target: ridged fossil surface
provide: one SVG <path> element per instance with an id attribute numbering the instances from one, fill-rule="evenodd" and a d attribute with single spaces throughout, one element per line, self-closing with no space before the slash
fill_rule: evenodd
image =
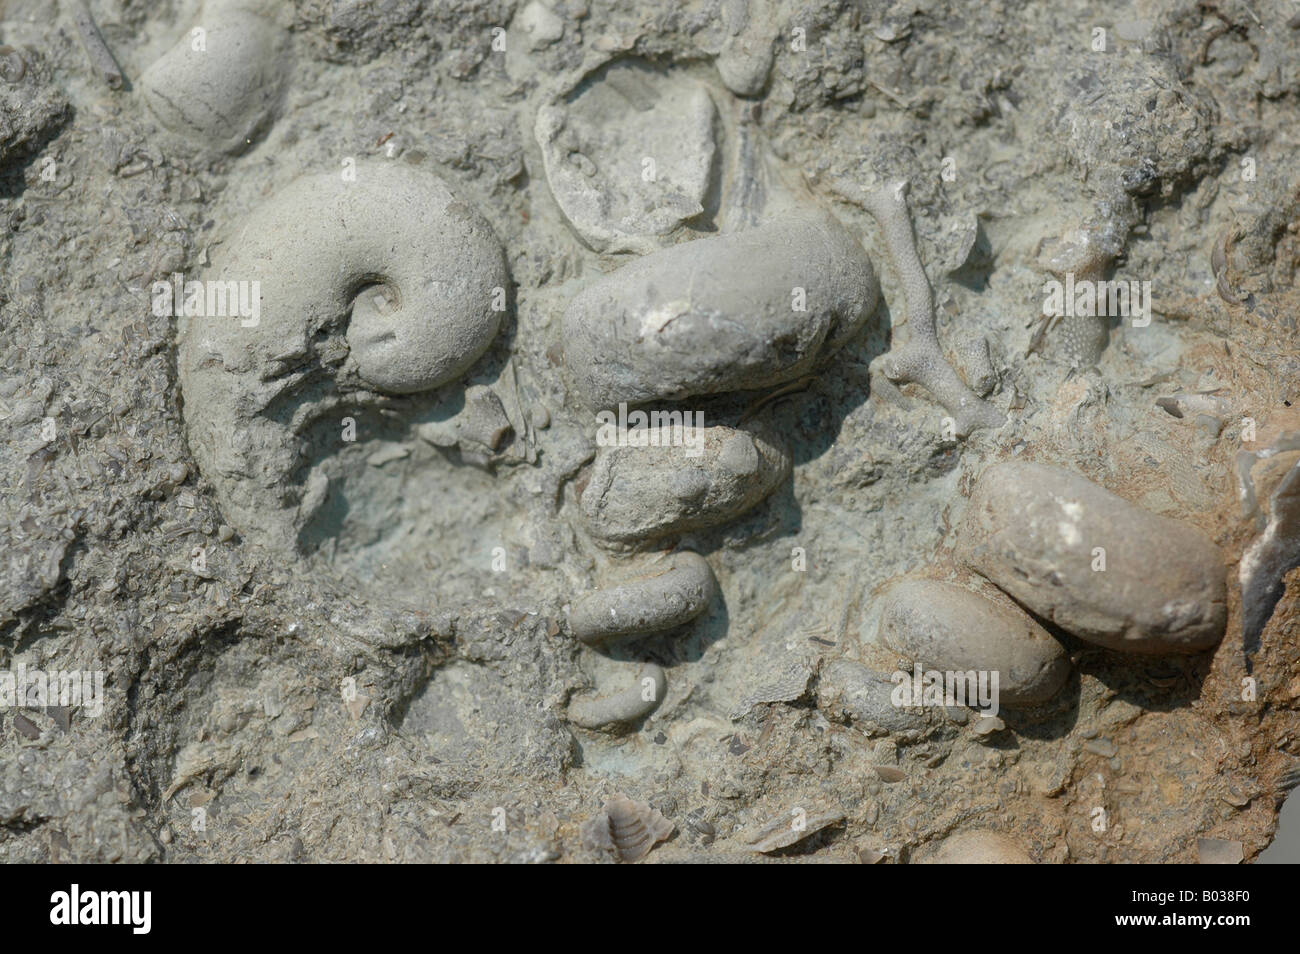
<path id="1" fill-rule="evenodd" d="M 648 804 L 636 801 L 620 793 L 607 800 L 600 812 L 583 827 L 583 840 L 590 848 L 611 853 L 621 862 L 636 862 L 645 857 L 655 846 L 673 833 L 676 826 Z"/>

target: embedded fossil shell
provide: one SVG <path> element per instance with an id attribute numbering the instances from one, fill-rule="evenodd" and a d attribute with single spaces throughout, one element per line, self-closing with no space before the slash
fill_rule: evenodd
<path id="1" fill-rule="evenodd" d="M 885 594 L 879 636 L 888 646 L 927 668 L 950 671 L 992 671 L 998 674 L 997 701 L 1012 706 L 1038 704 L 1052 697 L 1067 678 L 1071 667 L 1064 647 L 1005 596 L 985 584 L 993 600 L 956 584 L 932 580 L 904 579 L 891 584 Z M 972 697 L 966 704 L 976 704 Z"/>
<path id="2" fill-rule="evenodd" d="M 683 439 L 669 438 L 664 428 L 648 428 L 652 440 L 644 445 L 601 447 L 582 497 L 582 506 L 591 534 L 601 540 L 631 545 L 690 530 L 720 525 L 751 509 L 772 493 L 790 472 L 791 458 L 774 435 L 719 426 L 693 428 L 694 447 Z"/>
<path id="3" fill-rule="evenodd" d="M 578 79 L 571 90 L 539 109 L 535 129 L 548 183 L 560 209 L 583 241 L 596 251 L 653 251 L 682 223 L 702 214 L 715 158 L 716 109 L 706 88 L 691 77 L 662 71 L 643 61 L 628 59 L 607 64 Z"/>
<path id="4" fill-rule="evenodd" d="M 495 290 L 505 287 L 507 275 L 503 252 L 490 226 L 473 208 L 455 196 L 441 179 L 427 172 L 386 162 L 358 163 L 354 181 L 332 172 L 298 178 L 256 209 L 229 242 L 223 260 L 214 262 L 210 279 L 260 283 L 260 315 L 255 326 L 218 318 L 190 321 L 183 345 L 190 369 L 219 362 L 225 372 L 255 371 L 265 378 L 310 355 L 313 335 L 338 328 L 347 319 L 347 341 L 362 378 L 383 392 L 408 393 L 431 389 L 455 379 L 490 345 L 502 315 L 492 307 Z"/>
<path id="5" fill-rule="evenodd" d="M 796 844 L 827 828 L 845 821 L 845 813 L 837 808 L 810 812 L 794 810 L 779 814 L 765 823 L 749 830 L 741 836 L 753 851 L 761 853 L 773 852 Z"/>
<path id="6" fill-rule="evenodd" d="M 1145 653 L 1194 652 L 1210 648 L 1222 638 L 1226 624 L 1226 583 L 1222 557 L 1217 547 L 1200 532 L 1180 522 L 1153 514 L 1069 471 L 1036 463 L 1012 461 L 991 466 L 978 479 L 960 528 L 956 553 L 962 561 L 1026 607 L 1081 638 L 1112 649 Z"/>
<path id="7" fill-rule="evenodd" d="M 802 698 L 808 690 L 809 683 L 816 670 L 816 664 L 801 660 L 789 665 L 784 673 L 773 682 L 764 684 L 743 698 L 730 717 L 733 721 L 738 720 L 755 707 L 762 704 L 792 702 Z"/>
<path id="8" fill-rule="evenodd" d="M 927 726 L 927 718 L 892 704 L 891 698 L 895 685 L 888 674 L 875 671 L 857 661 L 842 658 L 829 661 L 822 667 L 817 684 L 818 707 L 833 721 L 849 723 L 869 735 L 890 734 L 900 737 L 915 737 Z"/>
<path id="9" fill-rule="evenodd" d="M 271 19 L 228 4 L 209 4 L 200 23 L 146 70 L 139 80 L 143 99 L 163 125 L 197 143 L 226 152 L 238 152 L 247 146 L 267 125 L 279 107 L 287 71 L 284 54 L 288 35 Z"/>
<path id="10" fill-rule="evenodd" d="M 493 341 L 502 316 L 492 305 L 509 281 L 504 254 L 489 224 L 436 176 L 404 164 L 365 162 L 356 164 L 354 181 L 332 172 L 298 178 L 255 209 L 216 252 L 204 283 L 209 292 L 220 287 L 223 301 L 246 288 L 251 317 L 191 316 L 180 320 L 178 365 L 191 447 L 204 474 L 216 488 L 230 524 L 283 547 L 327 496 L 326 475 L 314 469 L 300 491 L 285 488 L 304 467 L 301 432 L 317 408 L 337 399 L 336 375 L 353 373 L 351 365 L 337 366 L 349 356 L 357 376 L 379 392 L 404 394 L 434 388 L 459 378 Z"/>
<path id="11" fill-rule="evenodd" d="M 1259 452 L 1239 451 L 1237 464 L 1241 495 L 1250 516 L 1261 525 L 1260 532 L 1243 553 L 1238 570 L 1242 591 L 1244 647 L 1248 656 L 1258 649 L 1261 635 L 1285 589 L 1283 580 L 1286 574 L 1300 564 L 1300 432 L 1286 432 Z"/>
<path id="12" fill-rule="evenodd" d="M 1203 864 L 1240 864 L 1244 858 L 1243 842 L 1235 840 L 1202 837 L 1197 839 L 1197 847 L 1198 863 Z"/>
<path id="13" fill-rule="evenodd" d="M 721 10 L 724 27 L 728 33 L 714 63 L 725 86 L 738 96 L 755 96 L 761 93 L 767 82 L 775 54 L 775 47 L 779 32 L 776 15 L 769 0 L 740 0 L 740 2 L 721 4 Z"/>
<path id="14" fill-rule="evenodd" d="M 618 793 L 606 802 L 601 812 L 583 826 L 583 842 L 589 847 L 614 853 L 621 862 L 635 862 L 646 856 L 656 844 L 668 838 L 675 829 L 675 825 L 655 809 L 645 803 L 636 801 Z"/>
<path id="15" fill-rule="evenodd" d="M 670 555 L 655 572 L 636 581 L 602 589 L 585 595 L 574 604 L 569 616 L 570 626 L 575 636 L 588 645 L 597 645 L 620 637 L 646 635 L 667 630 L 686 623 L 705 612 L 717 591 L 717 584 L 709 564 L 699 555 L 688 550 Z"/>
<path id="16" fill-rule="evenodd" d="M 599 729 L 631 723 L 653 712 L 663 700 L 667 685 L 663 667 L 653 663 L 646 663 L 642 667 L 635 682 L 626 688 L 605 696 L 588 696 L 575 698 L 569 702 L 568 713 L 570 722 L 583 728 Z"/>
<path id="17" fill-rule="evenodd" d="M 984 830 L 973 830 L 950 835 L 922 856 L 917 863 L 926 864 L 1033 864 L 1032 859 L 1017 842 L 1008 836 L 999 832 Z"/>
<path id="18" fill-rule="evenodd" d="M 777 386 L 809 374 L 824 357 L 838 350 L 875 310 L 879 294 L 878 278 L 861 244 L 832 217 L 815 208 L 793 212 L 740 232 L 685 242 L 634 260 L 577 293 L 564 316 L 565 362 L 584 397 L 595 408 Z"/>

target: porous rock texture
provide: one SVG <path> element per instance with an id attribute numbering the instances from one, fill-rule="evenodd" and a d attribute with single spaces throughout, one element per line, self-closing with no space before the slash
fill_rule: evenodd
<path id="1" fill-rule="evenodd" d="M 288 0 L 277 5 L 275 56 L 249 59 L 268 79 L 252 88 L 163 61 L 202 22 L 247 5 L 90 0 L 91 14 L 126 83 L 106 85 L 60 3 L 7 0 L 0 21 L 0 258 L 0 671 L 101 673 L 103 704 L 0 706 L 0 861 L 610 862 L 621 855 L 583 832 L 613 802 L 651 820 L 627 860 L 865 861 L 1195 862 L 1203 838 L 1250 862 L 1268 845 L 1300 759 L 1300 578 L 1261 534 L 1289 538 L 1289 495 L 1263 452 L 1297 429 L 1300 70 L 1291 0 L 869 4 L 838 0 L 399 0 L 383 3 Z M 182 341 L 257 331 L 153 309 L 154 282 L 203 280 L 238 252 L 228 240 L 295 183 L 378 165 L 440 180 L 500 243 L 502 297 L 477 303 L 500 320 L 483 349 L 418 391 L 367 380 L 357 329 L 411 303 L 382 270 L 362 276 L 342 309 L 222 391 L 191 393 L 179 380 Z M 897 704 L 913 661 L 877 638 L 888 584 L 903 577 L 953 581 L 976 571 L 1070 654 L 1068 677 L 1041 701 L 984 719 L 968 707 Z M 595 646 L 574 638 L 574 604 L 687 551 L 706 563 L 717 591 L 692 619 Z M 702 412 L 706 428 L 763 436 L 782 458 L 760 494 L 729 480 L 750 454 L 667 461 L 666 449 L 599 443 L 595 411 L 625 401 L 630 410 Z M 1152 320 L 1043 326 L 1044 283 L 1060 274 L 1152 283 Z M 261 415 L 289 470 L 239 475 L 241 443 L 208 456 L 191 432 L 216 401 L 255 401 L 264 385 L 277 394 Z M 866 198 L 902 180 L 919 268 L 896 257 Z M 150 103 L 150 76 L 232 95 L 229 103 L 184 102 L 179 128 Z M 411 250 L 393 236 L 419 225 L 361 208 L 354 233 L 392 262 Z M 654 450 L 615 496 L 632 520 L 593 507 L 606 470 Z M 898 351 L 930 286 L 925 353 Z M 542 142 L 537 116 L 558 103 L 575 128 Z M 984 483 L 1007 467 L 1058 474 L 1048 484 Z M 1077 545 L 1059 534 L 1062 502 L 1081 502 Z M 265 499 L 221 493 L 225 481 L 264 479 Z M 940 394 L 889 360 L 917 353 Z M 1259 502 L 1243 506 L 1239 454 L 1247 453 Z M 792 214 L 819 223 L 816 241 L 789 241 Z M 333 287 L 329 269 L 288 276 L 300 289 Z M 969 640 L 961 666 L 1004 665 Z M 290 246 L 251 235 L 247 247 L 277 258 Z M 800 809 L 816 832 L 798 839 L 786 831 Z M 745 833 L 781 830 L 767 853 Z"/>

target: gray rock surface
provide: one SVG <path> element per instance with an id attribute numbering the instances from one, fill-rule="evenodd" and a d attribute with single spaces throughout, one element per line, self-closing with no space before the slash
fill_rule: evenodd
<path id="1" fill-rule="evenodd" d="M 103 704 L 0 705 L 0 862 L 596 863 L 581 828 L 620 792 L 674 827 L 640 862 L 910 862 L 952 835 L 996 829 L 1041 863 L 1189 863 L 1205 840 L 1232 844 L 1249 863 L 1272 839 L 1277 806 L 1295 781 L 1298 592 L 1283 546 L 1240 558 L 1288 508 L 1275 435 L 1296 429 L 1300 70 L 1291 0 L 1176 1 L 1132 13 L 1081 2 L 869 4 L 837 0 L 229 0 L 5 1 L 0 18 L 0 693 L 21 669 L 104 676 Z M 1069 683 L 1045 702 L 982 720 L 968 710 L 894 707 L 892 676 L 910 662 L 875 640 L 883 585 L 902 576 L 946 579 L 972 485 L 996 461 L 1022 457 L 1061 467 L 1180 527 L 1197 526 L 1220 548 L 1223 576 L 1259 587 L 1269 606 L 1229 589 L 1225 638 L 1195 655 L 1142 655 L 1092 646 L 1040 619 L 1077 657 Z M 438 367 L 413 338 L 389 352 L 363 329 L 408 332 L 438 312 L 422 256 L 434 248 L 465 256 L 464 217 L 366 185 L 375 167 L 438 181 L 492 232 L 504 307 L 477 347 Z M 585 594 L 608 592 L 679 546 L 707 559 L 717 592 L 690 624 L 596 647 L 572 637 L 565 615 Z M 702 467 L 672 450 L 605 447 L 583 378 L 646 395 L 645 411 L 703 412 L 705 425 L 760 435 Z M 199 25 L 214 33 L 238 9 L 275 12 L 286 45 L 273 62 L 251 56 L 248 73 L 171 70 L 181 131 L 163 125 L 143 78 Z M 153 312 L 155 281 L 215 279 L 236 258 L 265 283 L 260 327 L 206 325 L 220 362 L 196 369 L 194 320 Z M 1152 321 L 1042 327 L 1043 282 L 1071 269 L 1077 277 L 1151 281 Z M 632 315 L 648 303 L 697 302 L 648 341 L 594 304 L 572 335 L 565 313 L 595 287 Z M 614 496 L 625 539 L 600 538 L 585 509 L 598 455 L 627 479 Z M 294 182 L 338 180 L 358 172 L 345 223 L 324 189 L 286 221 L 272 214 Z M 1157 599 L 1149 575 L 1179 555 L 1167 544 L 1134 575 L 1108 559 L 1126 613 Z M 335 251 L 373 251 L 338 295 L 341 259 L 297 255 L 312 229 Z M 911 185 L 883 228 L 865 198 L 902 179 Z M 586 215 L 567 215 L 557 159 L 585 189 Z M 1243 507 L 1233 471 L 1249 455 L 1259 513 Z M 91 60 L 71 8 L 89 7 L 102 47 Z M 539 143 L 538 116 L 551 108 L 574 127 L 566 132 Z M 905 357 L 908 337 L 927 342 L 917 371 L 879 358 Z M 739 473 L 774 450 L 772 484 Z M 816 240 L 792 240 L 792 222 L 831 222 Z M 270 306 L 287 288 L 305 294 L 287 313 Z M 745 837 L 765 830 L 775 851 L 761 855 Z M 1259 626 L 1254 652 L 1243 652 L 1244 620 Z M 894 266 L 892 234 L 916 246 Z"/>

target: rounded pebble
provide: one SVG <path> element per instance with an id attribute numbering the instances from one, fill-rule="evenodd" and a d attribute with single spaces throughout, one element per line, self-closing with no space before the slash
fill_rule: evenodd
<path id="1" fill-rule="evenodd" d="M 1224 564 L 1218 548 L 1199 531 L 1180 522 L 1150 513 L 1078 475 L 1056 467 L 1027 462 L 1005 462 L 987 469 L 977 482 L 961 524 L 956 551 L 958 558 L 1033 612 L 1081 638 L 1111 649 L 1148 654 L 1197 652 L 1214 646 L 1222 638 L 1226 623 L 1226 588 Z"/>
<path id="2" fill-rule="evenodd" d="M 957 584 L 919 579 L 894 582 L 885 594 L 879 634 L 885 644 L 927 669 L 964 672 L 972 670 L 998 673 L 997 702 L 1011 707 L 1041 703 L 1054 696 L 1068 677 L 1070 665 L 1066 649 L 1030 617 L 1003 596 L 996 602 Z"/>

